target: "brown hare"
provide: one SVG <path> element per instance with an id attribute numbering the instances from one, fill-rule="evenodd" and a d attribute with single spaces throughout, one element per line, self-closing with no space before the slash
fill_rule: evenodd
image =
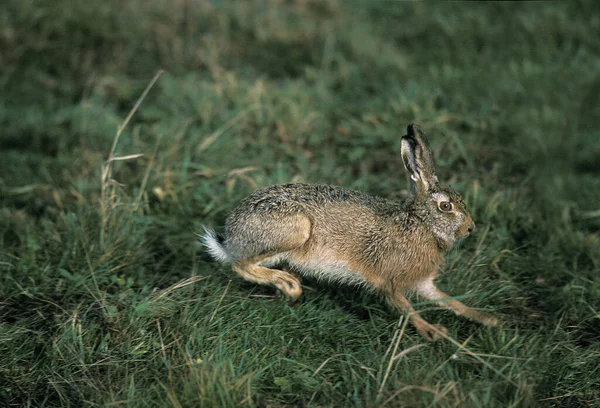
<path id="1" fill-rule="evenodd" d="M 214 258 L 220 261 L 231 263 L 234 271 L 248 281 L 276 286 L 289 300 L 297 300 L 303 294 L 300 282 L 293 274 L 276 268 L 279 264 L 287 264 L 292 272 L 331 281 L 365 285 L 384 295 L 389 303 L 402 313 L 408 313 L 418 333 L 428 340 L 435 340 L 447 332 L 443 326 L 429 324 L 414 310 L 405 296 L 406 291 L 414 290 L 422 296 L 458 314 L 487 325 L 497 325 L 496 318 L 468 307 L 439 290 L 433 282 L 445 255 L 457 240 L 467 236 L 476 228 L 461 196 L 451 188 L 440 184 L 435 173 L 434 160 L 426 136 L 417 125 L 411 123 L 401 141 L 401 153 L 404 164 L 412 179 L 410 195 L 404 202 L 397 202 L 334 186 L 315 184 L 291 184 L 271 186 L 255 192 L 242 201 L 227 219 L 225 236 L 221 237 L 209 229 L 202 237 L 203 243 Z"/>

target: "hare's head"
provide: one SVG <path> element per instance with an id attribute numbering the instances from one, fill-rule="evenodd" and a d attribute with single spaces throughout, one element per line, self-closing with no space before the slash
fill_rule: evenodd
<path id="1" fill-rule="evenodd" d="M 468 236 L 474 229 L 475 225 L 460 194 L 448 186 L 440 184 L 435 173 L 435 166 L 432 152 L 425 134 L 416 124 L 410 124 L 407 129 L 407 135 L 402 137 L 402 156 L 404 164 L 410 175 L 413 182 L 409 200 L 411 207 L 429 227 L 437 237 L 450 246 L 458 239 Z"/>

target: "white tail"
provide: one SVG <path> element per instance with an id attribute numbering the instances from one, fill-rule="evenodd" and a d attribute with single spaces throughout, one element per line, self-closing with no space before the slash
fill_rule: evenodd
<path id="1" fill-rule="evenodd" d="M 204 228 L 205 231 L 203 235 L 200 236 L 201 242 L 206 248 L 213 258 L 219 261 L 224 263 L 231 262 L 231 258 L 223 246 L 220 242 L 215 231 L 210 229 Z"/>

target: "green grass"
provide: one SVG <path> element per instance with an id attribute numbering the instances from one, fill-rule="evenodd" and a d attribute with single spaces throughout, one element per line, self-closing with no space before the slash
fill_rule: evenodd
<path id="1" fill-rule="evenodd" d="M 68 1 L 8 0 L 0 9 L 0 406 L 273 407 L 294 406 L 419 407 L 600 406 L 600 29 L 599 8 L 592 2 L 467 3 L 323 1 Z M 206 256 L 195 234 L 205 225 L 219 228 L 237 202 L 259 186 L 294 181 L 331 183 L 400 199 L 409 183 L 400 159 L 400 137 L 414 120 L 429 134 L 442 178 L 463 193 L 478 226 L 476 233 L 449 254 L 439 286 L 473 306 L 503 317 L 502 327 L 488 329 L 412 299 L 427 321 L 445 324 L 453 340 L 427 344 L 370 293 L 305 281 L 305 301 L 291 308 L 271 289 L 248 284 Z M 144 155 L 108 163 L 116 132 L 158 70 L 165 70 L 119 137 L 115 156 Z"/>

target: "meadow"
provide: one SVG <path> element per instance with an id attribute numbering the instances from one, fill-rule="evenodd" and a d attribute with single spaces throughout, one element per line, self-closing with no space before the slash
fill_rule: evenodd
<path id="1" fill-rule="evenodd" d="M 130 406 L 135 407 L 600 407 L 600 8 L 595 2 L 415 2 L 339 0 L 154 1 L 6 0 L 0 6 L 0 407 Z M 439 286 L 467 304 L 501 317 L 500 327 L 485 328 L 412 296 L 411 301 L 427 321 L 447 326 L 450 338 L 428 344 L 376 295 L 360 290 L 304 280 L 305 299 L 291 307 L 272 289 L 239 280 L 229 267 L 214 262 L 200 245 L 197 235 L 206 226 L 222 230 L 227 215 L 244 196 L 262 186 L 295 181 L 329 183 L 399 200 L 406 196 L 409 181 L 400 157 L 400 138 L 414 121 L 429 134 L 441 179 L 462 193 L 479 228 L 448 254 Z"/>

